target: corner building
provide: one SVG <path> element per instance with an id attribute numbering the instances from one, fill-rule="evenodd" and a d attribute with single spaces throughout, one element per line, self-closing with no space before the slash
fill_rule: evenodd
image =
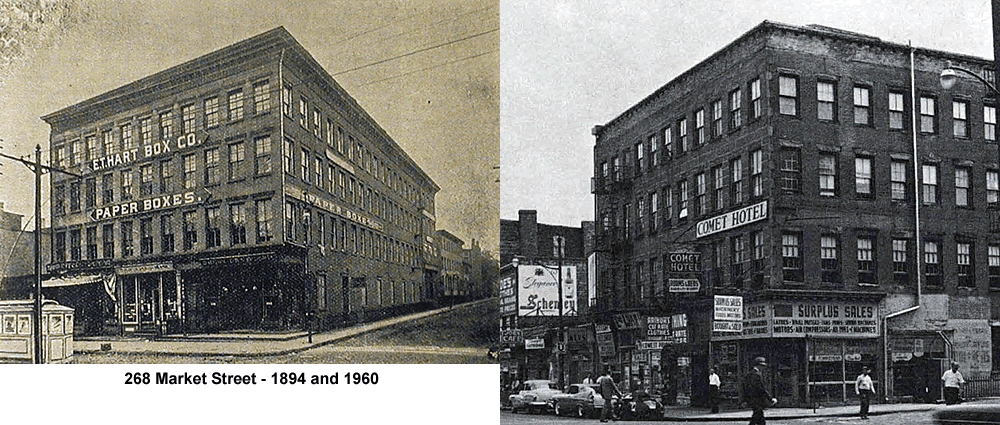
<path id="1" fill-rule="evenodd" d="M 769 359 L 768 385 L 784 406 L 850 402 L 855 396 L 852 383 L 863 365 L 871 367 L 878 393 L 895 400 L 940 398 L 940 376 L 949 358 L 960 362 L 966 378 L 987 378 L 997 367 L 1000 278 L 1000 235 L 997 228 L 998 178 L 995 97 L 979 82 L 966 76 L 951 91 L 940 88 L 938 75 L 951 62 L 994 80 L 991 60 L 919 48 L 912 48 L 873 37 L 815 25 L 800 27 L 765 21 L 593 132 L 596 137 L 593 188 L 596 204 L 599 293 L 595 318 L 613 328 L 618 351 L 600 360 L 642 386 L 661 380 L 668 402 L 706 404 L 708 366 L 719 365 L 724 395 L 735 398 L 739 381 L 757 355 Z M 743 323 L 714 320 L 715 295 L 742 296 Z M 683 262 L 695 257 L 696 268 Z"/>
<path id="2" fill-rule="evenodd" d="M 42 117 L 51 127 L 51 163 L 83 177 L 51 173 L 52 259 L 45 294 L 77 309 L 77 331 L 88 334 L 206 332 L 235 329 L 286 329 L 333 326 L 399 312 L 432 301 L 436 270 L 425 267 L 433 250 L 435 184 L 392 139 L 283 27 L 277 28 Z"/>

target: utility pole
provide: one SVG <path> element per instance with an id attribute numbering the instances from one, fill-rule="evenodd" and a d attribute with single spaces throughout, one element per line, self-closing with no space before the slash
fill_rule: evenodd
<path id="1" fill-rule="evenodd" d="M 44 364 L 42 327 L 41 276 L 41 255 L 40 250 L 42 225 L 41 220 L 41 176 L 44 170 L 66 174 L 78 178 L 83 176 L 67 171 L 41 164 L 41 150 L 40 145 L 36 145 L 34 162 L 24 159 L 0 153 L 0 157 L 11 159 L 22 163 L 35 173 L 35 204 L 34 208 L 35 228 L 33 240 L 34 268 L 35 272 L 34 283 L 33 328 L 35 346 L 33 364 Z"/>

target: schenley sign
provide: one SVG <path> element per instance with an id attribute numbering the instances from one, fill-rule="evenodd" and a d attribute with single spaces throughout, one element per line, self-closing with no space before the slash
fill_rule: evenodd
<path id="1" fill-rule="evenodd" d="M 696 232 L 696 237 L 699 238 L 752 223 L 767 218 L 768 212 L 766 200 L 759 203 L 733 211 L 698 222 Z"/>

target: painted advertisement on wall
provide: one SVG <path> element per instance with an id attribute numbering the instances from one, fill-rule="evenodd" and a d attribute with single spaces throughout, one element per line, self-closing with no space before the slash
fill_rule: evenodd
<path id="1" fill-rule="evenodd" d="M 558 267 L 537 265 L 518 265 L 518 315 L 530 317 L 547 316 L 559 316 L 559 297 L 560 285 L 557 283 L 560 275 Z M 562 285 L 563 316 L 576 316 L 578 311 L 577 302 L 577 287 L 578 279 L 576 266 L 562 266 Z"/>

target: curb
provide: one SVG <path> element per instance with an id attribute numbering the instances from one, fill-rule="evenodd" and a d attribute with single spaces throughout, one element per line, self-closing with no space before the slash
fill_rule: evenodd
<path id="1" fill-rule="evenodd" d="M 105 354 L 128 355 L 153 355 L 183 357 L 234 357 L 247 358 L 288 355 L 327 345 L 347 339 L 359 336 L 412 320 L 419 320 L 435 316 L 452 310 L 452 308 L 441 308 L 424 316 L 379 327 L 374 327 L 338 337 L 331 338 L 328 340 L 298 347 L 266 352 L 239 352 L 235 353 L 227 352 L 186 352 L 145 350 L 141 351 L 95 350 L 86 350 L 74 349 L 74 354 Z M 256 341 L 271 342 L 276 342 L 268 339 L 248 339 L 244 340 L 225 340 L 231 342 L 252 342 Z M 487 300 L 479 300 L 466 303 L 466 305 L 473 305 Z M 190 342 L 193 340 L 175 340 L 163 342 Z M 304 336 L 284 340 L 288 342 L 298 338 L 307 338 Z M 209 340 L 196 340 L 200 342 L 218 342 Z"/>
<path id="2" fill-rule="evenodd" d="M 722 417 L 702 416 L 680 417 L 664 416 L 663 420 L 675 422 L 716 422 L 739 421 L 747 421 L 751 418 L 749 414 L 744 417 Z M 854 417 L 860 414 L 857 412 L 844 412 L 842 413 L 816 414 L 797 414 L 779 415 L 771 416 L 765 415 L 766 419 L 777 420 L 791 420 L 830 417 Z M 900 410 L 891 410 L 875 412 L 869 412 L 869 416 L 877 416 L 902 413 L 917 412 L 923 412 L 935 410 L 932 406 L 927 408 Z"/>

